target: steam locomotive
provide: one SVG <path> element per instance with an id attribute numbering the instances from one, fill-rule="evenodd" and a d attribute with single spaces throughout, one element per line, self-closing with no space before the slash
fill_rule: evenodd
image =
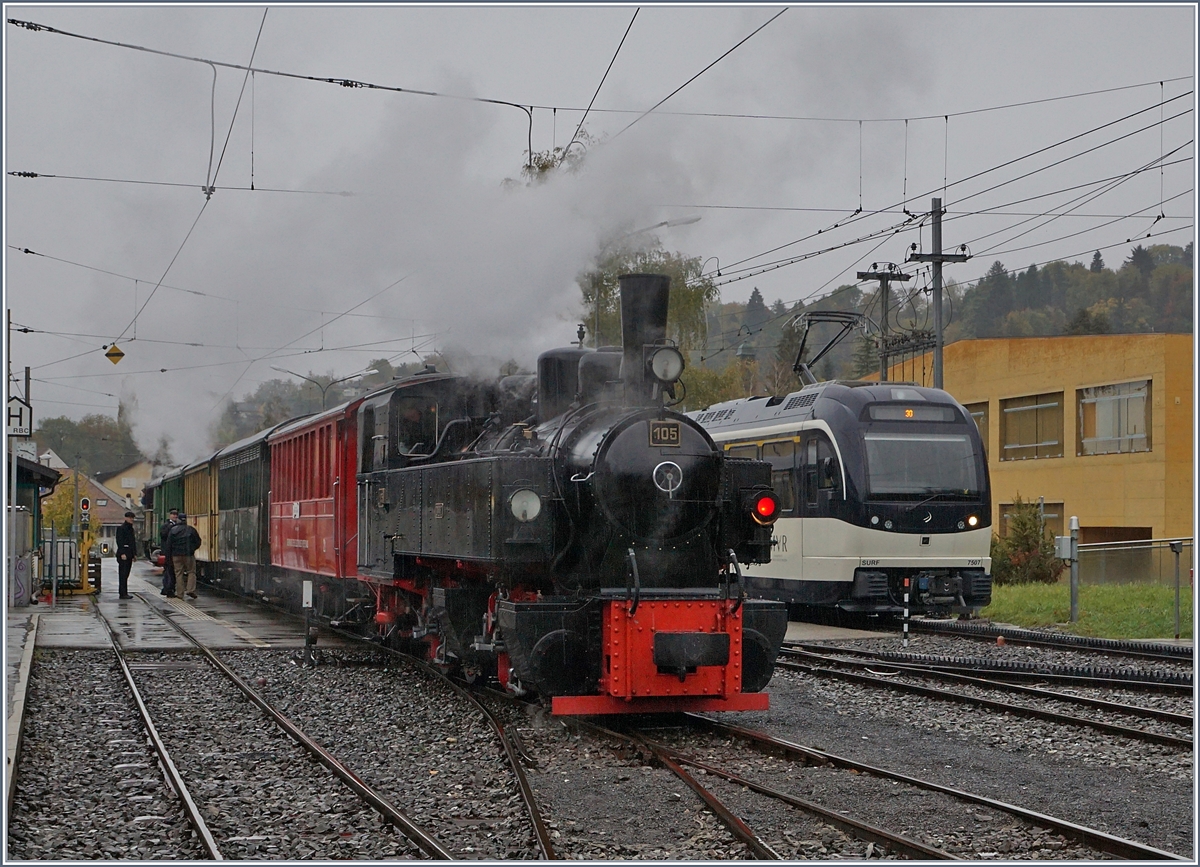
<path id="1" fill-rule="evenodd" d="M 495 681 L 513 693 L 533 692 L 551 699 L 553 714 L 766 709 L 765 692 L 787 625 L 782 602 L 747 598 L 741 565 L 770 561 L 772 524 L 781 512 L 767 462 L 728 457 L 699 424 L 666 406 L 685 365 L 682 353 L 665 338 L 670 279 L 660 275 L 625 275 L 620 278 L 623 347 L 561 348 L 541 354 L 535 375 L 482 382 L 428 370 L 331 410 L 265 430 L 171 475 L 151 489 L 155 514 L 182 507 L 211 544 L 197 556 L 201 580 L 297 608 L 309 605 L 317 616 L 424 654 L 436 663 Z"/>

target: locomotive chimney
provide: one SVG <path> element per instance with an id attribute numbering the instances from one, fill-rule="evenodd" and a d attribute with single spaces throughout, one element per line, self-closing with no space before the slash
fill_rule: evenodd
<path id="1" fill-rule="evenodd" d="M 623 350 L 621 378 L 625 384 L 627 400 L 638 402 L 650 399 L 650 390 L 645 380 L 643 346 L 665 340 L 670 288 L 670 279 L 667 275 L 646 274 L 619 275 Z"/>

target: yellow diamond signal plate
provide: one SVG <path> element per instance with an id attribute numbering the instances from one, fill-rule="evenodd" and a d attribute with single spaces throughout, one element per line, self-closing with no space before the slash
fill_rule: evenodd
<path id="1" fill-rule="evenodd" d="M 108 350 L 104 355 L 115 365 L 123 358 L 125 354 L 115 343 Z"/>

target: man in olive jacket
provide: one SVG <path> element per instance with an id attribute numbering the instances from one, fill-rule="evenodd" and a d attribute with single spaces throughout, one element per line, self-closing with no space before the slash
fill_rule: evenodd
<path id="1" fill-rule="evenodd" d="M 165 552 L 171 559 L 174 569 L 177 595 L 185 594 L 193 599 L 197 598 L 196 587 L 196 567 L 194 553 L 202 545 L 198 531 L 187 523 L 187 516 L 181 511 L 178 516 L 178 522 L 173 525 L 168 533 Z"/>

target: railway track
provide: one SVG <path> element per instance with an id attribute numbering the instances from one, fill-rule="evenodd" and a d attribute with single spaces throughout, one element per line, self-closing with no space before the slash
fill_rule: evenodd
<path id="1" fill-rule="evenodd" d="M 1015 805 L 934 782 L 845 758 L 757 731 L 690 714 L 686 717 L 690 724 L 721 739 L 715 746 L 728 755 L 728 745 L 738 742 L 770 756 L 778 756 L 790 763 L 799 763 L 804 766 L 848 772 L 850 776 L 890 781 L 914 789 L 946 796 L 959 803 L 1006 815 L 1033 828 L 1059 835 L 1064 841 L 1086 848 L 1094 859 L 1096 853 L 1118 858 L 1142 860 L 1191 860 L 1185 857 Z M 1070 857 L 1061 846 L 1047 846 L 1043 834 L 1025 831 L 1021 836 L 1033 842 L 1037 849 L 1025 851 L 1026 857 L 1038 857 L 1032 852 L 1053 851 L 1055 858 Z M 871 799 L 870 804 L 886 807 L 885 799 Z M 921 833 L 928 836 L 930 825 L 924 825 Z M 906 800 L 902 794 L 892 796 L 899 801 Z M 954 857 L 966 857 L 964 853 L 953 852 Z M 922 812 L 927 820 L 929 813 L 927 809 Z M 1011 850 L 1006 855 L 1017 854 Z"/>
<path id="2" fill-rule="evenodd" d="M 972 674 L 986 673 L 989 678 L 1009 680 L 1033 680 L 1107 688 L 1156 690 L 1181 695 L 1190 695 L 1193 688 L 1192 672 L 1159 669 L 1147 670 L 1092 666 L 1083 666 L 1041 662 L 1003 660 L 980 657 L 946 656 L 891 651 L 869 650 L 815 643 L 785 643 L 779 656 L 784 660 L 803 654 L 829 657 L 844 656 L 873 660 L 882 664 L 892 664 L 938 671 Z"/>
<path id="3" fill-rule="evenodd" d="M 917 619 L 909 621 L 910 632 L 966 638 L 991 643 L 1002 637 L 1009 644 L 1059 650 L 1088 651 L 1155 661 L 1172 662 L 1194 662 L 1194 649 L 1190 646 L 1167 643 L 1094 638 L 1069 634 L 1051 633 L 1012 627 L 1006 628 L 992 624 L 952 621 L 933 621 Z"/>
<path id="4" fill-rule="evenodd" d="M 432 835 L 417 825 L 403 812 L 390 803 L 386 797 L 362 781 L 359 776 L 265 699 L 207 646 L 159 608 L 151 606 L 158 615 L 196 648 L 203 658 L 247 699 L 260 709 L 275 725 L 309 755 L 327 769 L 353 792 L 360 800 L 393 826 L 424 856 L 440 860 L 451 860 L 450 852 Z M 119 659 L 124 656 L 116 636 L 98 608 L 97 615 L 105 622 Z"/>
<path id="5" fill-rule="evenodd" d="M 1194 741 L 1182 732 L 1190 732 L 1195 724 L 1192 716 L 1171 711 L 1126 704 L 928 668 L 900 665 L 883 667 L 871 661 L 836 659 L 827 655 L 801 653 L 792 658 L 806 661 L 778 662 L 779 667 L 823 677 L 839 678 L 857 684 L 906 692 L 939 701 L 953 701 L 986 708 L 997 712 L 1041 719 L 1063 725 L 1080 726 L 1141 741 L 1191 749 Z M 1080 716 L 1065 711 L 991 698 L 986 694 L 997 692 L 1022 695 L 1053 705 L 1083 707 L 1121 718 L 1148 719 L 1168 724 L 1173 731 L 1142 728 L 1108 720 Z M 969 689 L 965 692 L 923 685 L 916 680 L 930 680 L 961 685 Z"/>

